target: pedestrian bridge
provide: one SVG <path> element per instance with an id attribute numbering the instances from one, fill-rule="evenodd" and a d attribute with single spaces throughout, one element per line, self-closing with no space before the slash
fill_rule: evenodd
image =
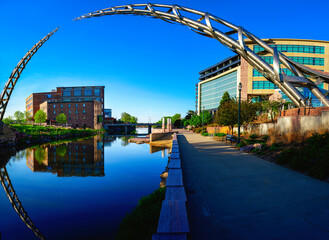
<path id="1" fill-rule="evenodd" d="M 153 123 L 119 123 L 115 124 L 104 124 L 104 128 L 107 130 L 114 127 L 121 127 L 125 129 L 125 135 L 127 135 L 128 128 L 129 126 L 140 127 L 147 127 L 148 129 L 148 133 L 149 135 L 152 131 L 152 126 L 160 126 L 163 124 Z"/>

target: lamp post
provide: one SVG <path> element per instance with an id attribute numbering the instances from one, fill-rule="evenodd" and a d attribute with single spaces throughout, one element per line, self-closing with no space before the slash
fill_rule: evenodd
<path id="1" fill-rule="evenodd" d="M 202 116 L 202 134 L 204 131 L 204 115 L 205 107 L 203 107 Z"/>
<path id="2" fill-rule="evenodd" d="M 238 86 L 239 95 L 239 99 L 238 112 L 238 137 L 237 144 L 241 143 L 240 142 L 240 120 L 241 104 L 241 94 L 242 86 L 241 81 Z"/>

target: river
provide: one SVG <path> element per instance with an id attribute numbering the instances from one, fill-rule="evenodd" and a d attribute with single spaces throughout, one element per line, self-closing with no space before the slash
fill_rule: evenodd
<path id="1" fill-rule="evenodd" d="M 9 160 L 5 167 L 13 187 L 14 191 L 8 191 L 9 195 L 4 191 L 9 189 L 4 186 L 0 191 L 0 240 L 17 239 L 39 239 L 36 235 L 43 236 L 47 239 L 112 239 L 116 232 L 122 218 L 136 206 L 140 198 L 154 191 L 159 187 L 160 175 L 165 169 L 167 162 L 167 150 L 153 149 L 147 144 L 138 145 L 133 143 L 129 143 L 125 137 L 98 136 L 90 139 L 36 147 L 22 150 Z M 9 200 L 10 196 L 18 198 L 16 211 Z M 23 214 L 21 219 L 17 212 Z"/>

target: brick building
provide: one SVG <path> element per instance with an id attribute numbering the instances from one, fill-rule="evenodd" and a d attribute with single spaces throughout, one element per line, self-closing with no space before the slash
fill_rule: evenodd
<path id="1" fill-rule="evenodd" d="M 52 92 L 32 93 L 26 100 L 26 110 L 34 117 L 35 113 L 40 109 L 40 104 L 44 102 L 74 102 L 93 101 L 97 101 L 101 103 L 102 114 L 104 119 L 104 86 L 79 86 L 75 87 L 57 87 L 56 90 L 52 90 Z"/>
<path id="2" fill-rule="evenodd" d="M 62 101 L 54 102 L 50 102 L 46 101 L 40 104 L 40 109 L 46 113 L 47 117 L 47 121 L 51 123 L 56 121 L 56 118 L 59 114 L 64 113 L 67 119 L 67 123 L 73 127 L 84 127 L 96 129 L 101 129 L 102 125 L 103 116 L 102 105 L 100 101 L 94 100 L 88 101 L 78 101 L 80 102 L 74 101 L 66 102 Z"/>

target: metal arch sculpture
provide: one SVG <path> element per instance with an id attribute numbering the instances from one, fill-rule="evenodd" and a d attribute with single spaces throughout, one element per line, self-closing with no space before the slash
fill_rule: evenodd
<path id="1" fill-rule="evenodd" d="M 86 18 L 99 17 L 107 15 L 123 14 L 127 14 L 147 16 L 160 19 L 170 23 L 177 23 L 185 25 L 189 27 L 195 32 L 200 34 L 217 40 L 224 45 L 241 56 L 251 65 L 267 78 L 271 82 L 280 88 L 293 102 L 296 106 L 301 107 L 306 106 L 306 98 L 300 93 L 296 87 L 307 87 L 321 102 L 325 106 L 329 107 L 329 101 L 312 80 L 306 78 L 305 73 L 315 79 L 317 84 L 324 82 L 329 83 L 329 75 L 324 74 L 295 62 L 290 59 L 283 54 L 243 28 L 213 15 L 207 12 L 204 12 L 176 5 L 154 4 L 148 3 L 146 4 L 131 4 L 107 8 L 83 15 L 74 20 L 78 20 Z M 273 66 L 264 61 L 261 57 L 245 45 L 244 37 L 248 38 L 252 43 L 257 44 L 264 48 L 263 53 L 268 53 L 273 55 Z M 280 73 L 280 63 L 290 70 L 295 76 L 288 76 Z M 227 27 L 231 30 L 225 32 L 214 26 L 214 24 L 218 24 L 222 27 Z M 195 19 L 183 15 L 194 15 Z M 232 38 L 237 33 L 237 39 Z"/>
<path id="2" fill-rule="evenodd" d="M 24 209 L 14 189 L 12 184 L 5 166 L 0 169 L 0 180 L 8 198 L 14 209 L 22 220 L 26 225 L 27 227 L 31 229 L 38 238 L 42 240 L 46 238 L 43 235 L 35 225 Z"/>
<path id="3" fill-rule="evenodd" d="M 58 26 L 57 28 L 48 34 L 32 47 L 19 62 L 12 72 L 0 96 L 0 121 L 3 119 L 5 112 L 7 106 L 10 99 L 10 97 L 19 78 L 26 65 L 41 46 L 60 28 Z"/>

